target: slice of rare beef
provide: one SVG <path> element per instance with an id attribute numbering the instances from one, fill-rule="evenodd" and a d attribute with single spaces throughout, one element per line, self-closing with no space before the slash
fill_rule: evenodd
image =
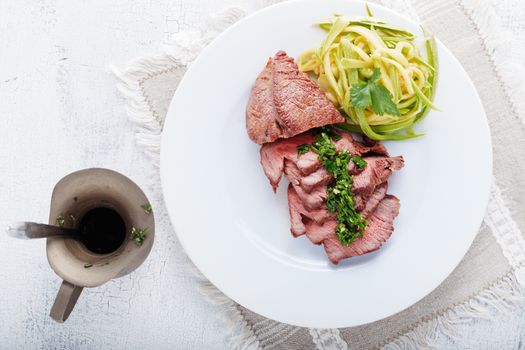
<path id="1" fill-rule="evenodd" d="M 326 181 L 330 182 L 326 177 L 327 173 L 322 166 L 317 154 L 311 151 L 301 155 L 297 154 L 297 146 L 305 144 L 312 144 L 314 140 L 313 132 L 307 132 L 288 139 L 281 139 L 271 143 L 263 144 L 260 150 L 260 161 L 264 171 L 271 184 L 274 191 L 276 191 L 284 170 L 284 163 L 285 159 L 294 163 L 303 177 L 311 174 L 316 171 L 321 171 L 321 182 Z M 366 156 L 366 155 L 389 156 L 382 144 L 378 142 L 374 143 L 370 146 L 365 146 L 353 139 L 351 134 L 346 132 L 340 131 L 341 139 L 335 142 L 336 147 L 338 151 L 347 151 L 353 155 Z M 316 184 L 315 181 L 318 177 L 316 174 L 313 179 L 308 179 L 305 191 L 311 191 Z"/>
<path id="2" fill-rule="evenodd" d="M 310 241 L 315 244 L 321 244 L 322 242 L 335 234 L 335 229 L 337 225 L 336 214 L 333 214 L 325 220 L 321 221 L 319 220 L 303 222 L 305 232 Z M 387 187 L 387 182 L 377 187 L 373 194 L 367 200 L 364 204 L 364 208 L 360 212 L 363 219 L 368 219 L 369 214 L 374 211 L 379 203 L 386 195 Z M 308 217 L 308 213 L 306 213 L 304 217 Z"/>
<path id="3" fill-rule="evenodd" d="M 404 161 L 402 156 L 397 156 L 395 157 L 365 157 L 364 159 L 367 163 L 367 164 L 363 171 L 355 176 L 353 179 L 353 186 L 352 188 L 355 194 L 361 194 L 367 196 L 372 194 L 376 186 L 386 181 L 393 171 L 400 170 L 404 165 Z"/>
<path id="4" fill-rule="evenodd" d="M 363 237 L 359 238 L 351 244 L 347 246 L 343 246 L 335 234 L 323 240 L 322 242 L 329 259 L 332 263 L 337 264 L 343 259 L 368 253 L 377 250 L 391 235 L 394 229 L 393 224 L 393 220 L 399 214 L 400 203 L 396 196 L 387 195 L 378 205 L 368 220 L 368 225 L 363 234 Z"/>
<path id="5" fill-rule="evenodd" d="M 297 194 L 293 186 L 289 183 L 288 190 L 288 201 L 291 226 L 291 233 L 296 237 L 306 233 L 305 222 L 314 221 L 321 224 L 336 217 L 336 213 L 330 213 L 324 205 L 318 209 L 310 211 L 305 208 L 300 198 Z"/>
<path id="6" fill-rule="evenodd" d="M 333 181 L 333 175 L 327 171 L 324 167 L 320 167 L 315 171 L 306 176 L 302 177 L 298 183 L 306 192 L 311 192 L 315 187 L 324 185 L 328 184 Z M 348 171 L 350 174 L 355 175 L 361 171 L 355 164 L 354 162 L 350 161 L 348 165 Z"/>
<path id="7" fill-rule="evenodd" d="M 247 108 L 246 115 L 246 126 L 249 137 L 254 141 L 259 144 L 273 141 L 282 136 L 282 130 L 279 124 L 279 118 L 273 100 L 273 85 L 274 63 L 271 57 L 267 63 L 265 68 L 258 76 L 252 89 Z"/>
<path id="8" fill-rule="evenodd" d="M 403 159 L 400 157 L 364 157 L 367 164 L 361 172 L 354 176 L 352 190 L 354 192 L 356 203 L 356 209 L 359 211 L 363 209 L 366 203 L 378 185 L 386 181 L 393 171 L 400 169 L 403 165 Z M 301 199 L 306 210 L 312 210 L 320 208 L 324 203 L 327 197 L 327 185 L 333 182 L 333 177 L 330 173 L 326 172 L 326 176 L 317 178 L 318 183 L 307 183 L 307 187 L 304 182 L 312 179 L 311 175 L 301 178 L 301 174 L 294 162 L 286 161 L 284 171 L 291 184 L 293 185 L 297 194 Z"/>
<path id="9" fill-rule="evenodd" d="M 388 187 L 388 182 L 384 182 L 376 187 L 374 191 L 371 196 L 367 198 L 363 210 L 359 209 L 362 218 L 367 219 L 370 215 L 376 208 L 380 202 L 386 195 Z"/>
<path id="10" fill-rule="evenodd" d="M 279 140 L 272 143 L 268 143 L 263 145 L 260 150 L 260 162 L 266 176 L 269 180 L 274 192 L 276 191 L 284 170 L 284 163 L 285 159 L 289 159 L 293 161 L 297 161 L 297 145 L 308 144 L 313 143 L 313 137 L 311 133 L 304 133 L 293 138 Z M 308 152 L 316 161 L 317 155 L 312 152 Z M 300 157 L 308 156 L 306 154 Z"/>
<path id="11" fill-rule="evenodd" d="M 264 69 L 257 78 L 252 88 L 246 111 L 246 128 L 249 136 L 255 143 L 262 144 L 272 142 L 280 138 L 289 138 L 316 127 L 342 122 L 345 120 L 315 82 L 311 80 L 307 74 L 299 71 L 293 59 L 283 51 L 279 51 L 274 58 L 269 59 Z"/>
<path id="12" fill-rule="evenodd" d="M 304 72 L 300 72 L 292 57 L 289 57 L 284 51 L 280 51 L 275 55 L 274 62 L 274 79 L 273 94 L 275 107 L 279 116 L 282 121 L 281 125 L 286 137 L 291 137 L 311 129 L 329 124 L 340 123 L 344 122 L 344 119 L 333 104 L 320 89 L 318 85 Z"/>

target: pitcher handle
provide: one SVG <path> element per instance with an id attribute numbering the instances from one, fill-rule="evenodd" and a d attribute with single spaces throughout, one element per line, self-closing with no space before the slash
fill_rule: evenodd
<path id="1" fill-rule="evenodd" d="M 60 323 L 66 321 L 73 309 L 83 289 L 84 288 L 72 284 L 64 280 L 62 283 L 55 299 L 55 301 L 51 309 L 50 314 L 51 318 Z"/>

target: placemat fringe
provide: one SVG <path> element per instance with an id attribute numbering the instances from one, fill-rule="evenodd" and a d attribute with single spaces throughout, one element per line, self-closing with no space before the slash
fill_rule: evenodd
<path id="1" fill-rule="evenodd" d="M 525 123 L 525 113 L 521 112 L 525 109 L 525 101 L 522 96 L 525 96 L 525 70 L 523 66 L 512 62 L 512 45 L 513 37 L 510 32 L 504 29 L 499 22 L 499 18 L 496 14 L 490 2 L 486 0 L 457 0 L 459 7 L 467 14 L 480 37 L 498 78 L 502 89 L 506 97 L 509 101 L 514 113 L 518 116 L 522 123 Z"/>
<path id="2" fill-rule="evenodd" d="M 385 349 L 394 350 L 433 348 L 437 335 L 444 334 L 456 340 L 460 335 L 457 331 L 457 326 L 465 322 L 469 322 L 474 318 L 482 318 L 489 319 L 492 311 L 497 310 L 501 312 L 506 311 L 512 311 L 514 307 L 524 300 L 524 288 L 517 280 L 513 269 L 503 277 L 476 295 L 440 313 L 429 315 L 408 329 L 400 333 L 393 339 L 389 340 L 381 346 Z"/>
<path id="3" fill-rule="evenodd" d="M 178 65 L 170 55 L 163 53 L 163 54 L 140 57 L 124 69 L 119 69 L 115 66 L 109 67 L 117 79 L 117 88 L 126 101 L 126 111 L 131 121 L 135 122 L 136 130 L 136 140 L 139 145 L 143 146 L 146 153 L 152 160 L 154 166 L 158 169 L 160 165 L 160 143 L 163 121 L 163 117 L 157 116 L 154 110 L 149 104 L 147 97 L 142 86 L 145 80 L 162 73 L 166 72 L 166 67 L 172 67 L 169 69 L 175 69 Z"/>

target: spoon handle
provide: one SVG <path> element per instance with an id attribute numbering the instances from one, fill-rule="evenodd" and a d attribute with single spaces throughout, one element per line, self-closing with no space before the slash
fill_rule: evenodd
<path id="1" fill-rule="evenodd" d="M 24 239 L 33 239 L 50 237 L 57 236 L 65 236 L 73 238 L 78 238 L 78 230 L 72 229 L 64 228 L 56 226 L 43 224 L 28 222 L 18 222 L 9 226 L 7 230 L 7 234 L 15 238 Z"/>

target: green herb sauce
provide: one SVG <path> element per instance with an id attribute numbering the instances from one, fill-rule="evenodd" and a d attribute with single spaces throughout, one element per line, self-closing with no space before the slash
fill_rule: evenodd
<path id="1" fill-rule="evenodd" d="M 349 245 L 361 236 L 367 225 L 367 223 L 355 209 L 355 204 L 354 195 L 351 189 L 353 182 L 353 176 L 349 174 L 348 169 L 350 159 L 361 169 L 366 166 L 366 162 L 360 156 L 352 156 L 346 151 L 338 152 L 332 141 L 340 138 L 340 136 L 322 129 L 315 137 L 315 142 L 309 146 L 305 153 L 310 150 L 316 153 L 321 161 L 325 169 L 334 176 L 335 182 L 327 187 L 327 194 L 326 205 L 329 212 L 337 212 L 337 220 L 338 224 L 335 232 L 340 241 L 344 245 Z M 300 146 L 305 149 L 304 145 Z"/>

